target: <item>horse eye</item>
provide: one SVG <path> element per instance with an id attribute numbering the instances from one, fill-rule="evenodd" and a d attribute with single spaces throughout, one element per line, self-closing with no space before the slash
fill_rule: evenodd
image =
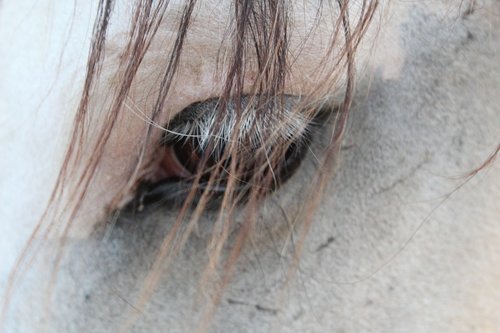
<path id="1" fill-rule="evenodd" d="M 284 145 L 270 145 L 263 147 L 254 143 L 260 141 L 249 138 L 247 144 L 243 144 L 238 148 L 237 155 L 238 171 L 236 176 L 230 172 L 232 162 L 235 156 L 227 153 L 228 139 L 216 135 L 210 145 L 206 143 L 208 124 L 213 124 L 215 118 L 209 112 L 216 108 L 217 101 L 211 100 L 194 104 L 185 109 L 168 124 L 167 131 L 161 141 L 158 153 L 160 155 L 158 167 L 151 179 L 140 184 L 135 198 L 129 206 L 139 211 L 149 206 L 164 205 L 178 205 L 182 203 L 195 185 L 198 196 L 205 191 L 209 191 L 211 199 L 216 199 L 224 194 L 232 176 L 238 196 L 243 197 L 254 186 L 262 186 L 254 181 L 256 174 L 272 173 L 272 179 L 263 192 L 271 192 L 288 180 L 294 173 L 307 153 L 311 138 L 311 128 L 318 125 L 314 122 L 309 123 L 298 137 Z M 262 159 L 256 158 L 259 154 L 274 156 L 274 163 L 262 163 Z"/>

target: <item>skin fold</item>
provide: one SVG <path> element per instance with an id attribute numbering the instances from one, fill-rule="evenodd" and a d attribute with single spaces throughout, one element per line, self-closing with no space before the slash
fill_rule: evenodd
<path id="1" fill-rule="evenodd" d="M 122 113 L 111 136 L 96 177 L 73 221 L 60 262 L 53 266 L 62 246 L 58 237 L 36 239 L 40 251 L 15 286 L 0 330 L 11 332 L 115 332 L 180 332 L 201 330 L 217 332 L 496 332 L 500 326 L 500 269 L 500 181 L 498 163 L 490 163 L 472 178 L 467 173 L 480 167 L 497 148 L 500 124 L 498 87 L 500 83 L 500 7 L 497 1 L 381 1 L 370 27 L 356 52 L 356 91 L 347 130 L 334 174 L 319 204 L 303 244 L 301 227 L 317 160 L 331 136 L 320 126 L 313 135 L 310 151 L 293 177 L 264 201 L 252 233 L 242 251 L 230 284 L 224 289 L 219 306 L 206 324 L 204 311 L 218 278 L 205 275 L 208 260 L 207 249 L 216 212 L 204 212 L 197 228 L 178 255 L 162 267 L 147 304 L 139 306 L 140 293 L 161 244 L 171 228 L 179 210 L 171 207 L 154 207 L 140 213 L 125 213 L 116 221 L 108 216 L 109 205 L 135 160 L 131 153 L 138 145 L 146 124 L 137 112 L 152 107 L 152 93 L 163 63 L 165 45 L 172 45 L 182 1 L 172 2 L 129 95 L 130 112 Z M 46 207 L 68 145 L 74 115 L 82 88 L 96 5 L 85 0 L 64 4 L 48 0 L 34 4 L 29 1 L 3 1 L 0 5 L 0 38 L 4 45 L 0 50 L 0 199 L 0 295 L 7 295 L 8 277 Z M 221 94 L 221 79 L 216 75 L 217 53 L 223 41 L 231 1 L 202 1 L 197 7 L 165 112 L 159 116 L 162 125 L 189 105 Z M 311 3 L 295 1 L 290 51 L 297 56 L 285 86 L 286 95 L 307 95 L 321 76 L 317 72 L 326 51 L 325 38 L 333 31 L 327 22 L 336 15 L 334 9 L 326 10 L 316 29 L 311 30 L 316 13 Z M 130 8 L 122 2 L 116 5 L 98 92 L 90 108 L 95 119 L 102 117 L 101 106 L 109 102 L 106 94 L 116 82 L 113 75 L 119 53 L 125 42 Z M 342 100 L 342 82 L 328 96 L 332 106 Z M 235 226 L 244 225 L 245 215 L 235 211 Z M 350 17 L 354 21 L 359 10 L 354 1 Z M 299 243 L 302 247 L 298 261 L 293 260 Z M 233 229 L 228 247 L 238 234 Z M 256 76 L 248 73 L 248 86 Z"/>

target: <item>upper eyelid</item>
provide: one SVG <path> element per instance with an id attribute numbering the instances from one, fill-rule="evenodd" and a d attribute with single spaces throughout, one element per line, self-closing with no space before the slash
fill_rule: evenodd
<path id="1" fill-rule="evenodd" d="M 301 136 L 308 128 L 310 123 L 317 121 L 319 117 L 315 114 L 313 118 L 302 113 L 298 108 L 302 97 L 286 95 L 282 98 L 285 103 L 265 105 L 263 112 L 258 113 L 250 103 L 250 96 L 242 97 L 241 116 L 236 114 L 236 107 L 232 101 L 228 103 L 225 110 L 219 110 L 219 100 L 215 98 L 200 102 L 194 103 L 178 114 L 169 123 L 163 139 L 163 143 L 176 140 L 182 137 L 189 137 L 198 139 L 201 147 L 205 146 L 210 137 L 227 142 L 232 141 L 234 137 L 239 138 L 245 137 L 257 145 L 264 142 L 259 142 L 265 136 L 263 132 L 276 132 L 272 135 L 277 139 L 288 140 Z M 238 121 L 240 125 L 237 135 L 232 135 Z M 217 132 L 213 129 L 216 120 L 219 121 Z M 318 113 L 326 113 L 324 109 L 319 109 Z"/>

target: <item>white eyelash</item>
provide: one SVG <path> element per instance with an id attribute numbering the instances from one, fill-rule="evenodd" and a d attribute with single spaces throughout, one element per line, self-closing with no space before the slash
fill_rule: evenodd
<path id="1" fill-rule="evenodd" d="M 270 109 L 265 112 L 257 112 L 248 102 L 247 96 L 242 99 L 242 113 L 237 136 L 238 144 L 249 144 L 253 150 L 271 143 L 280 144 L 292 142 L 306 134 L 310 120 L 303 113 L 296 111 L 294 107 L 299 101 L 297 97 L 286 96 L 280 110 L 274 110 Z M 173 126 L 168 129 L 180 134 L 175 137 L 179 139 L 187 136 L 197 138 L 200 149 L 206 150 L 211 138 L 217 139 L 212 142 L 214 151 L 220 150 L 229 142 L 233 140 L 238 118 L 235 106 L 230 102 L 217 127 L 214 122 L 220 118 L 217 100 L 210 100 L 199 104 L 191 111 L 199 114 L 194 117 Z"/>

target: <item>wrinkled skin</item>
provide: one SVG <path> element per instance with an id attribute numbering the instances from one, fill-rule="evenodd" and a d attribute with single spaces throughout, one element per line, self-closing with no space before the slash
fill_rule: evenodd
<path id="1" fill-rule="evenodd" d="M 380 28 L 378 40 L 372 30 L 360 51 L 358 86 L 349 126 L 335 175 L 315 215 L 301 253 L 299 268 L 290 275 L 288 269 L 299 232 L 292 236 L 289 223 L 301 224 L 300 204 L 316 166 L 311 153 L 291 180 L 265 202 L 254 232 L 241 257 L 234 276 L 210 325 L 213 332 L 262 332 L 495 332 L 500 326 L 500 223 L 500 181 L 498 165 L 494 163 L 466 183 L 465 174 L 481 165 L 497 147 L 500 124 L 498 88 L 500 84 L 500 7 L 498 1 L 486 1 L 469 10 L 467 1 L 404 2 L 394 1 L 374 24 Z M 77 2 L 76 15 L 71 5 L 57 6 L 48 1 L 35 5 L 4 1 L 0 7 L 1 71 L 0 104 L 1 129 L 0 230 L 0 287 L 4 290 L 8 276 L 21 249 L 44 210 L 64 154 L 74 108 L 80 89 L 94 7 Z M 112 185 L 121 175 L 113 163 L 127 164 L 127 152 L 142 121 L 131 115 L 122 118 L 100 175 L 77 219 L 77 227 L 71 233 L 53 290 L 50 311 L 44 311 L 47 281 L 51 278 L 51 261 L 58 248 L 57 239 L 44 240 L 44 249 L 16 289 L 3 328 L 7 332 L 31 332 L 43 327 L 49 332 L 116 332 L 127 318 L 137 314 L 133 304 L 158 247 L 176 215 L 176 210 L 162 208 L 123 217 L 112 228 L 94 229 L 104 218 L 104 208 L 115 190 Z M 200 223 L 199 229 L 157 284 L 151 300 L 130 328 L 134 332 L 178 332 L 196 328 L 204 293 L 209 293 L 210 287 L 197 285 L 207 260 L 205 248 L 213 216 L 208 212 Z M 192 37 L 189 47 L 204 49 L 204 57 L 185 62 L 175 83 L 178 93 L 169 103 L 171 109 L 166 118 L 190 104 L 217 94 L 210 83 L 211 59 L 210 37 L 221 33 L 208 16 L 200 16 L 199 25 L 209 32 Z M 308 82 L 292 82 L 287 89 L 298 93 Z M 318 149 L 327 140 L 320 130 L 312 149 Z M 120 25 L 116 25 L 111 45 L 120 45 Z M 315 60 L 314 55 L 301 61 L 304 69 Z M 210 2 L 200 10 L 209 13 Z M 154 71 L 154 55 L 149 68 Z"/>

